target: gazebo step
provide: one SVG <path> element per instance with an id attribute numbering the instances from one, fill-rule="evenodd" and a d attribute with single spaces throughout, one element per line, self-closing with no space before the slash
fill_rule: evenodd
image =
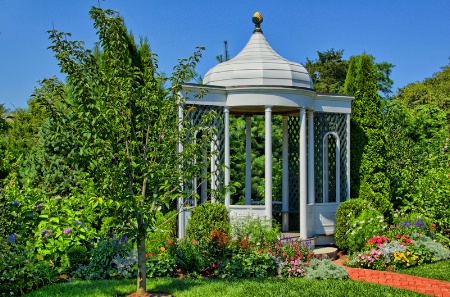
<path id="1" fill-rule="evenodd" d="M 335 260 L 337 257 L 337 248 L 333 247 L 321 247 L 313 250 L 314 256 L 316 258 L 322 260 L 322 259 L 326 259 Z"/>

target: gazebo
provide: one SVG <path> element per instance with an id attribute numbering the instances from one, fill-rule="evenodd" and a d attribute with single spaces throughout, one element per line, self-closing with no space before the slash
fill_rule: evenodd
<path id="1" fill-rule="evenodd" d="M 249 215 L 264 217 L 271 219 L 273 215 L 272 170 L 272 116 L 282 115 L 282 192 L 281 211 L 283 232 L 298 232 L 301 239 L 316 238 L 316 244 L 333 243 L 334 237 L 336 210 L 340 202 L 349 199 L 350 187 L 350 117 L 352 96 L 332 94 L 319 94 L 315 92 L 309 73 L 301 64 L 290 61 L 277 54 L 267 42 L 260 27 L 263 19 L 258 11 L 253 17 L 255 28 L 247 44 L 237 56 L 213 67 L 206 73 L 203 84 L 185 84 L 181 95 L 186 97 L 186 105 L 195 105 L 195 110 L 190 115 L 192 124 L 199 123 L 203 115 L 212 110 L 216 110 L 218 116 L 213 121 L 217 132 L 211 143 L 211 150 L 218 152 L 205 161 L 209 168 L 212 178 L 202 181 L 197 181 L 201 199 L 200 203 L 205 202 L 208 189 L 228 188 L 230 181 L 230 115 L 245 116 L 246 122 L 245 195 L 245 205 L 232 205 L 229 190 L 225 195 L 225 205 L 230 213 L 230 218 Z M 265 188 L 265 201 L 255 204 L 251 196 L 252 171 L 251 166 L 251 120 L 252 116 L 265 116 L 265 172 L 264 176 Z M 196 205 L 197 201 L 180 198 L 178 202 L 179 218 L 178 236 L 183 237 L 189 214 L 188 208 Z M 206 92 L 198 99 L 195 95 Z"/>

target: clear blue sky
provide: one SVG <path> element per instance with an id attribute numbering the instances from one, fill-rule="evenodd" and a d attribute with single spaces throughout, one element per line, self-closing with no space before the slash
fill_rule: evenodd
<path id="1" fill-rule="evenodd" d="M 450 0 L 421 1 L 417 0 L 340 1 L 332 0 L 311 1 L 293 0 L 272 1 L 240 0 L 217 1 L 205 0 L 190 1 L 174 0 L 103 0 L 38 0 L 0 0 L 0 103 L 4 103 L 6 108 L 27 107 L 27 102 L 38 80 L 56 75 L 62 78 L 56 61 L 48 47 L 49 43 L 47 31 L 53 27 L 58 30 L 72 33 L 74 39 L 86 41 L 86 47 L 91 48 L 97 39 L 88 13 L 91 5 L 118 10 L 124 18 L 127 26 L 137 36 L 147 37 L 154 52 L 158 54 L 160 71 L 170 73 L 178 58 L 189 57 L 197 46 L 205 46 L 206 50 L 196 71 L 203 75 L 216 64 L 215 55 L 223 53 L 223 41 L 228 40 L 230 56 L 235 56 L 245 45 L 254 29 L 251 19 L 254 12 L 260 11 L 264 18 L 262 26 L 266 39 L 279 54 L 290 60 L 304 64 L 307 58 L 315 59 L 318 51 L 324 51 L 333 48 L 337 50 L 344 49 L 345 58 L 365 52 L 374 55 L 377 62 L 386 61 L 396 65 L 392 75 L 395 85 L 394 90 L 410 83 L 430 77 L 442 67 L 449 64 L 450 48 Z"/>

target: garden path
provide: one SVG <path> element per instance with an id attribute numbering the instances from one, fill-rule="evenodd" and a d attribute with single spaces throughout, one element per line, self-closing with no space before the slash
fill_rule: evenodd
<path id="1" fill-rule="evenodd" d="M 385 271 L 379 271 L 367 269 L 346 267 L 342 264 L 346 261 L 346 257 L 341 257 L 333 262 L 343 267 L 348 271 L 350 279 L 363 281 L 404 289 L 435 296 L 450 297 L 450 282 L 442 281 L 420 277 Z"/>

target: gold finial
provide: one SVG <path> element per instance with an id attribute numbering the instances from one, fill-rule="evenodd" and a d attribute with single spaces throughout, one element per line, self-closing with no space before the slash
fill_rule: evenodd
<path id="1" fill-rule="evenodd" d="M 255 25 L 255 29 L 254 29 L 253 33 L 258 32 L 262 33 L 262 31 L 260 27 L 260 25 L 263 21 L 263 19 L 262 15 L 258 12 L 256 12 L 253 16 L 252 21 Z"/>

